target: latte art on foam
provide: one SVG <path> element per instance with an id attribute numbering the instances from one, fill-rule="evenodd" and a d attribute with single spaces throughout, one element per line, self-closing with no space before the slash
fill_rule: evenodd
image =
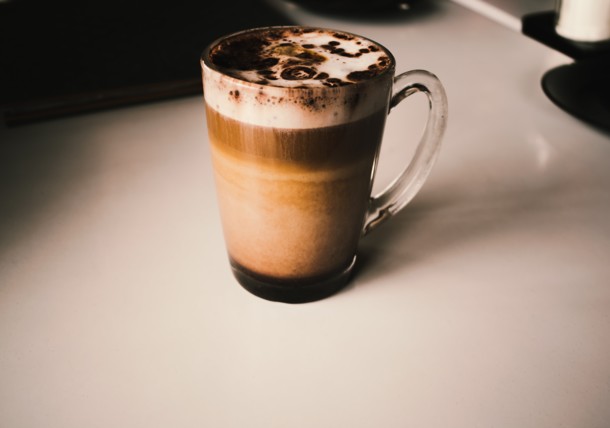
<path id="1" fill-rule="evenodd" d="M 217 45 L 210 53 L 211 62 L 224 73 L 245 81 L 271 86 L 288 87 L 332 87 L 348 85 L 375 77 L 388 69 L 392 63 L 387 52 L 381 47 L 368 40 L 346 33 L 326 30 L 288 27 L 289 28 L 275 28 L 258 32 L 247 32 Z"/>

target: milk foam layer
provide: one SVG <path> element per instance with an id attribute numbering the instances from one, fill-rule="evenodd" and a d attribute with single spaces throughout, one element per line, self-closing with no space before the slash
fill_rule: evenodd
<path id="1" fill-rule="evenodd" d="M 231 36 L 205 52 L 202 61 L 205 100 L 210 107 L 228 117 L 258 126 L 303 129 L 337 125 L 361 119 L 388 105 L 394 69 L 394 61 L 390 53 L 381 46 L 365 38 L 337 31 L 302 27 L 272 27 L 267 29 L 251 30 Z"/>
<path id="2" fill-rule="evenodd" d="M 327 30 L 291 27 L 283 29 L 273 29 L 256 32 L 247 32 L 219 44 L 209 53 L 213 64 L 225 73 L 246 81 L 272 86 L 291 87 L 332 87 L 350 84 L 375 77 L 389 67 L 391 62 L 385 50 L 378 45 L 363 38 L 346 33 Z"/>

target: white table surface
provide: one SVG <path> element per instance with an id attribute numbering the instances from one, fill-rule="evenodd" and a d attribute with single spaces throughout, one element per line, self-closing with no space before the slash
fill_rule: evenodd
<path id="1" fill-rule="evenodd" d="M 450 102 L 450 118 L 442 154 L 426 186 L 404 211 L 362 242 L 363 267 L 345 290 L 326 300 L 298 306 L 262 301 L 243 290 L 231 276 L 224 249 L 212 179 L 202 98 L 198 96 L 0 130 L 0 427 L 439 427 L 602 428 L 610 425 L 610 138 L 558 109 L 542 93 L 539 80 L 545 70 L 568 59 L 518 33 L 456 4 L 438 1 L 432 14 L 391 23 L 336 20 L 293 9 L 294 17 L 304 24 L 329 26 L 361 33 L 387 45 L 396 55 L 400 69 L 425 68 L 435 72 L 445 84 Z M 423 99 L 415 98 L 391 114 L 376 189 L 397 172 L 409 150 L 403 139 L 415 140 L 424 116 Z"/>

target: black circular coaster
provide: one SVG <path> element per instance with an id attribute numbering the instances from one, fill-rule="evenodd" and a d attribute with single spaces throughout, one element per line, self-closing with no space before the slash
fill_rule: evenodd
<path id="1" fill-rule="evenodd" d="M 574 63 L 557 67 L 546 72 L 542 79 L 542 86 L 545 93 L 554 103 L 567 112 L 584 121 L 610 133 L 610 55 L 602 57 L 590 58 L 579 60 Z"/>

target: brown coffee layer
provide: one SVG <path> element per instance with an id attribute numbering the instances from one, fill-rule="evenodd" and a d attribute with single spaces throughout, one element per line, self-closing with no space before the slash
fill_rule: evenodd
<path id="1" fill-rule="evenodd" d="M 244 161 L 253 161 L 267 163 L 273 163 L 276 168 L 292 168 L 310 171 L 321 171 L 350 165 L 363 159 L 368 159 L 373 155 L 381 136 L 381 132 L 386 116 L 385 111 L 379 111 L 372 115 L 353 123 L 329 127 L 308 129 L 292 129 L 274 128 L 249 125 L 226 117 L 208 106 L 206 110 L 209 136 L 217 149 L 226 152 L 227 156 L 235 157 Z"/>
<path id="2" fill-rule="evenodd" d="M 350 264 L 355 253 L 370 193 L 372 169 L 379 145 L 386 114 L 383 110 L 350 124 L 323 128 L 290 130 L 248 125 L 226 117 L 207 107 L 208 126 L 225 237 L 231 258 L 249 270 L 263 276 L 289 280 L 312 277 L 338 271 Z"/>

